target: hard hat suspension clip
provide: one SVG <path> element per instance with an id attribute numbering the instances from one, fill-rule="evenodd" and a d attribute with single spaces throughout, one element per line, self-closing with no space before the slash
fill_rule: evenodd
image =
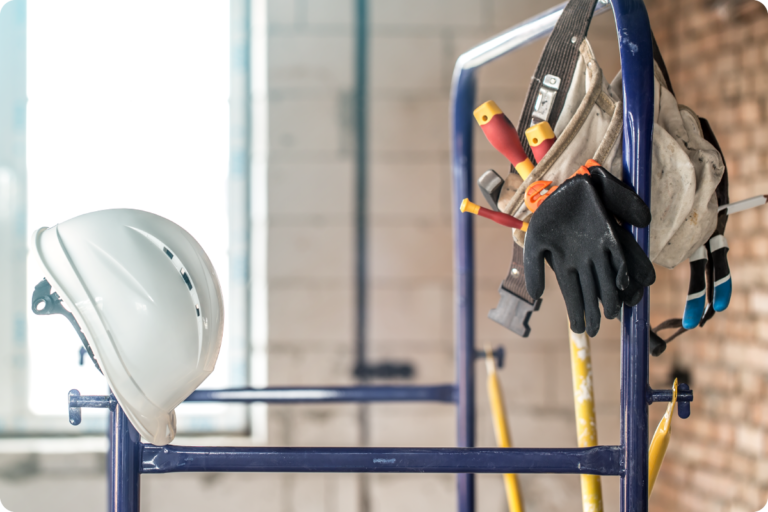
<path id="1" fill-rule="evenodd" d="M 35 286 L 32 296 L 31 306 L 34 313 L 38 315 L 48 315 L 59 314 L 65 317 L 72 325 L 78 334 L 86 352 L 98 370 L 103 373 L 96 360 L 93 352 L 82 330 L 73 314 L 64 307 L 58 293 L 52 292 L 50 283 L 45 278 Z"/>

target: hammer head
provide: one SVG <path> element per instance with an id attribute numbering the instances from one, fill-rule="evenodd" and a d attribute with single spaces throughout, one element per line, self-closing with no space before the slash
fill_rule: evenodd
<path id="1" fill-rule="evenodd" d="M 498 200 L 501 189 L 505 181 L 492 169 L 488 169 L 478 180 L 478 185 L 485 199 L 493 211 L 499 211 L 497 205 Z"/>

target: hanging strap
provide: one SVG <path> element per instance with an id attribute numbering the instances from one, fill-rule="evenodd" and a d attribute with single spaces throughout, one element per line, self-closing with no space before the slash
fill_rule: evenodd
<path id="1" fill-rule="evenodd" d="M 652 355 L 657 357 L 665 351 L 668 343 L 672 341 L 677 337 L 686 332 L 686 330 L 682 325 L 682 319 L 678 318 L 672 318 L 664 321 L 650 331 L 650 341 L 649 350 Z M 670 336 L 665 339 L 659 335 L 659 331 L 665 330 L 668 329 L 676 329 Z"/>
<path id="2" fill-rule="evenodd" d="M 526 128 L 537 122 L 548 121 L 552 127 L 556 125 L 563 107 L 578 62 L 580 45 L 586 36 L 598 0 L 570 0 L 564 9 L 542 53 L 535 73 L 532 78 L 527 97 L 518 125 L 521 142 L 529 158 L 533 159 L 533 154 L 524 135 Z M 541 105 L 550 100 L 554 85 L 558 85 L 554 97 L 549 105 Z M 554 83 L 550 77 L 557 78 Z M 536 121 L 532 123 L 535 114 Z"/>

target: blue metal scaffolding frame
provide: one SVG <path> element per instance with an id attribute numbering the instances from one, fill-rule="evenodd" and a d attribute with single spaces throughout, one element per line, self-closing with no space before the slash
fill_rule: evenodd
<path id="1" fill-rule="evenodd" d="M 109 512 L 139 512 L 140 474 L 211 471 L 230 472 L 361 472 L 384 473 L 454 473 L 458 475 L 458 512 L 475 512 L 474 473 L 555 473 L 617 475 L 621 476 L 621 511 L 648 511 L 648 405 L 655 401 L 670 401 L 671 391 L 651 389 L 648 384 L 649 356 L 649 293 L 637 306 L 623 310 L 621 350 L 621 445 L 586 448 L 475 448 L 474 364 L 475 357 L 473 216 L 453 214 L 456 383 L 427 386 L 381 386 L 196 390 L 186 401 L 289 403 L 419 401 L 454 403 L 457 407 L 458 433 L 457 448 L 314 448 L 154 446 L 143 442 L 113 397 L 86 397 L 72 391 L 69 398 L 71 422 L 77 424 L 81 407 L 110 407 Z M 651 151 L 653 116 L 653 65 L 650 23 L 642 0 L 611 0 L 619 39 L 624 91 L 624 180 L 632 185 L 643 200 L 650 204 Z M 455 213 L 462 198 L 472 197 L 472 112 L 475 105 L 475 70 L 489 62 L 551 32 L 565 5 L 559 5 L 501 34 L 460 56 L 455 67 L 451 94 L 453 203 Z M 647 253 L 649 243 L 648 228 L 633 228 L 633 234 Z M 678 400 L 684 404 L 692 400 L 692 391 L 681 391 Z M 606 0 L 599 0 L 596 15 L 611 9 Z"/>

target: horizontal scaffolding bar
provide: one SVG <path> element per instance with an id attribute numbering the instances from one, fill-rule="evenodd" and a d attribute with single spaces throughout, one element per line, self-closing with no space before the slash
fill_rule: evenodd
<path id="1" fill-rule="evenodd" d="M 623 470 L 622 452 L 620 446 L 601 446 L 586 448 L 543 449 L 535 448 L 283 448 L 261 447 L 188 447 L 169 445 L 161 447 L 144 444 L 142 456 L 142 473 L 196 472 L 298 472 L 331 473 L 365 472 L 376 473 L 555 473 L 609 475 L 620 475 Z"/>
<path id="2" fill-rule="evenodd" d="M 323 387 L 299 388 L 293 387 L 256 389 L 252 388 L 216 390 L 198 390 L 192 393 L 185 401 L 190 402 L 251 402 L 284 403 L 341 402 L 377 402 L 432 401 L 450 403 L 455 402 L 456 389 L 454 385 L 434 385 L 430 386 L 368 386 L 346 387 Z"/>

